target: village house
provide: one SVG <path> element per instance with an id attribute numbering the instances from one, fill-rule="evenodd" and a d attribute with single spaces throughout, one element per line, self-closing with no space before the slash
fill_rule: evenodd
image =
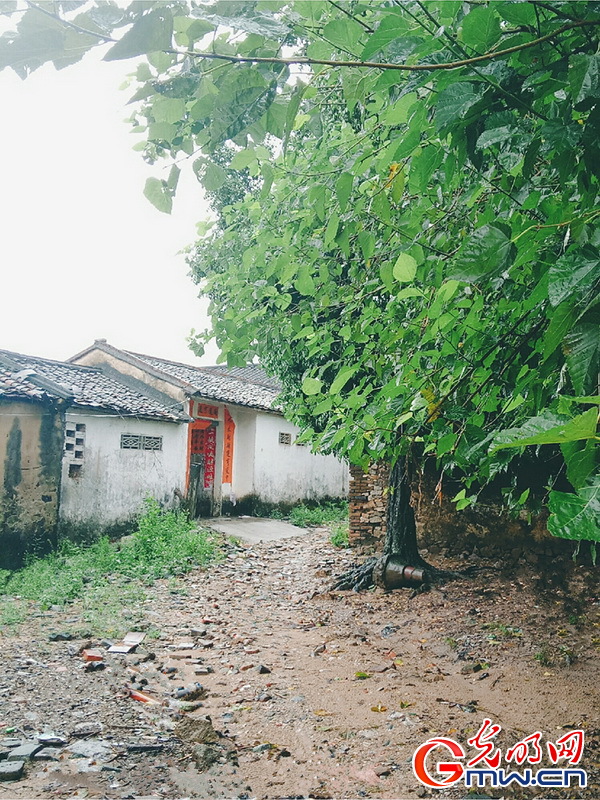
<path id="1" fill-rule="evenodd" d="M 116 381 L 102 370 L 0 350 L 0 477 L 2 481 L 0 500 L 0 566 L 12 568 L 22 560 L 24 553 L 48 550 L 56 541 L 58 533 L 74 539 L 92 538 L 99 532 L 116 533 L 126 529 L 139 512 L 145 498 L 152 496 L 168 506 L 185 485 L 186 468 L 182 456 L 186 449 L 188 416 L 178 403 L 142 384 L 138 387 L 132 382 Z"/>
<path id="2" fill-rule="evenodd" d="M 223 513 L 248 513 L 273 505 L 347 496 L 348 466 L 332 456 L 318 455 L 297 443 L 299 430 L 284 419 L 276 404 L 279 387 L 258 368 L 196 367 L 116 349 L 100 339 L 93 346 L 64 362 L 0 350 L 0 567 L 12 568 L 20 563 L 25 552 L 43 552 L 54 546 L 59 535 L 82 541 L 103 532 L 114 535 L 129 529 L 149 496 L 156 498 L 165 508 L 185 504 L 195 516 L 214 516 Z"/>
<path id="3" fill-rule="evenodd" d="M 332 455 L 313 454 L 309 448 L 298 444 L 299 429 L 284 418 L 276 403 L 280 387 L 258 367 L 193 366 L 119 349 L 110 345 L 103 339 L 97 339 L 92 346 L 68 360 L 73 363 L 101 368 L 120 380 L 133 380 L 169 396 L 183 407 L 192 419 L 187 428 L 187 448 L 182 460 L 186 471 L 185 491 L 195 496 L 197 513 L 205 516 L 223 513 L 252 513 L 259 505 L 290 504 L 301 501 L 346 497 L 348 489 L 348 466 Z"/>

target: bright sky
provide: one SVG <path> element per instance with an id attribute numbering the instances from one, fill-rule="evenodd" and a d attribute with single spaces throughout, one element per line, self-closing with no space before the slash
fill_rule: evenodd
<path id="1" fill-rule="evenodd" d="M 198 364 L 185 341 L 192 327 L 201 330 L 207 325 L 204 301 L 197 300 L 197 289 L 187 274 L 187 265 L 178 251 L 195 240 L 195 224 L 208 213 L 196 178 L 183 172 L 172 215 L 160 214 L 142 195 L 147 176 L 165 177 L 159 165 L 149 166 L 132 147 L 137 140 L 124 120 L 132 111 L 125 105 L 131 92 L 118 90 L 126 75 L 135 69 L 136 59 L 114 63 L 100 62 L 98 53 L 91 53 L 84 61 L 58 72 L 49 64 L 23 81 L 10 70 L 0 71 L 0 93 L 2 104 L 0 177 L 2 189 L 0 224 L 1 303 L 0 310 L 0 348 L 62 360 L 87 347 L 98 337 L 118 347 Z M 216 348 L 201 361 L 214 364 Z"/>

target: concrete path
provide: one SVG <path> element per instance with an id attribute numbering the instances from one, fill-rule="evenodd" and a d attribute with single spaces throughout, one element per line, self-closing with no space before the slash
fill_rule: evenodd
<path id="1" fill-rule="evenodd" d="M 253 544 L 263 541 L 267 542 L 305 535 L 309 532 L 307 529 L 298 527 L 286 521 L 266 518 L 258 518 L 246 516 L 238 517 L 222 517 L 203 520 L 202 523 L 208 527 L 230 536 L 236 537 L 246 542 Z"/>

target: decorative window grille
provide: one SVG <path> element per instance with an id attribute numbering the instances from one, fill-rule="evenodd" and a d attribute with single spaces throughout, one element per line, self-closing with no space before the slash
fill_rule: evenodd
<path id="1" fill-rule="evenodd" d="M 126 449 L 158 451 L 162 451 L 162 436 L 150 436 L 135 434 L 121 434 L 121 440 L 120 445 L 121 449 Z"/>
<path id="2" fill-rule="evenodd" d="M 85 445 L 86 425 L 82 423 L 74 424 L 68 422 L 65 431 L 64 451 L 68 466 L 68 474 L 70 478 L 79 478 L 82 473 L 82 467 L 84 459 Z"/>
<path id="3" fill-rule="evenodd" d="M 279 443 L 285 445 L 291 445 L 292 443 L 292 438 L 291 433 L 281 432 L 279 434 Z"/>

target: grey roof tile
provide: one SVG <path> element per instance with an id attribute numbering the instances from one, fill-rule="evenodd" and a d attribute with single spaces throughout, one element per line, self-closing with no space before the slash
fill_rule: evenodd
<path id="1" fill-rule="evenodd" d="M 273 379 L 268 377 L 261 368 L 254 366 L 243 367 L 209 366 L 197 367 L 147 355 L 125 351 L 129 355 L 155 369 L 161 372 L 186 383 L 191 391 L 207 398 L 238 405 L 269 410 L 278 410 L 277 399 L 280 392 L 280 385 Z"/>
<path id="2" fill-rule="evenodd" d="M 187 415 L 181 410 L 181 406 L 174 401 L 168 404 L 134 390 L 104 374 L 98 369 L 0 350 L 3 355 L 23 368 L 33 370 L 31 381 L 34 385 L 36 375 L 57 385 L 58 389 L 66 390 L 72 397 L 72 403 L 78 406 L 94 408 L 116 412 L 124 416 L 152 417 L 172 421 L 180 421 L 188 419 Z M 5 382 L 8 387 L 9 383 L 5 378 Z"/>

